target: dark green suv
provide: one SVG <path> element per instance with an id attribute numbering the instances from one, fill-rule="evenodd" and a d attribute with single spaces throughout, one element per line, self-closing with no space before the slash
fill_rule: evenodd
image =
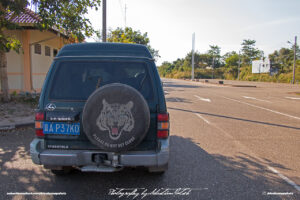
<path id="1" fill-rule="evenodd" d="M 74 167 L 85 172 L 89 171 L 108 172 L 118 171 L 126 167 L 142 166 L 148 168 L 150 172 L 163 172 L 168 168 L 169 154 L 169 121 L 163 89 L 154 61 L 148 49 L 143 45 L 108 43 L 84 43 L 67 45 L 63 47 L 53 62 L 45 80 L 35 118 L 36 137 L 30 145 L 31 158 L 35 164 L 43 165 L 54 173 L 59 174 L 67 172 Z"/>

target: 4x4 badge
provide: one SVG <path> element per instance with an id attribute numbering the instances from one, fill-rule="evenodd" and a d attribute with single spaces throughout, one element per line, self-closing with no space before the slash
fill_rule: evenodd
<path id="1" fill-rule="evenodd" d="M 50 103 L 46 105 L 45 109 L 49 111 L 52 111 L 56 109 L 56 108 L 55 104 Z"/>

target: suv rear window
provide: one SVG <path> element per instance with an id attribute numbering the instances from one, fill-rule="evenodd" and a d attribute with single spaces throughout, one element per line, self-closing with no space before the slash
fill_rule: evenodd
<path id="1" fill-rule="evenodd" d="M 49 98 L 55 100 L 87 100 L 87 99 L 95 89 L 110 83 L 121 83 L 129 85 L 140 91 L 146 100 L 153 98 L 153 89 L 148 72 L 146 64 L 141 62 L 104 62 L 94 61 L 90 62 L 84 61 L 77 61 L 75 62 L 69 61 L 67 62 L 62 62 L 57 66 L 51 86 Z"/>

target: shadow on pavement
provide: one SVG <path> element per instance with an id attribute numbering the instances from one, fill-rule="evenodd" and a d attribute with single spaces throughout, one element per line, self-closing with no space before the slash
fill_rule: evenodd
<path id="1" fill-rule="evenodd" d="M 166 97 L 166 102 L 178 102 L 181 103 L 179 102 L 184 103 L 193 103 L 185 98 L 175 97 L 168 97 L 167 99 Z"/>
<path id="2" fill-rule="evenodd" d="M 258 121 L 246 119 L 233 117 L 229 116 L 222 115 L 209 113 L 203 112 L 201 112 L 189 110 L 178 108 L 168 107 L 168 109 L 180 111 L 194 113 L 203 114 L 201 115 L 206 115 L 210 116 L 223 118 L 235 120 L 247 122 L 261 124 L 266 125 L 279 127 L 283 128 L 287 128 L 291 129 L 300 130 L 300 127 L 295 127 L 286 125 L 278 124 L 271 123 L 267 122 Z"/>
<path id="3" fill-rule="evenodd" d="M 143 199 L 244 199 L 282 199 L 278 196 L 271 196 L 263 195 L 264 192 L 274 191 L 278 192 L 295 191 L 292 187 L 288 186 L 284 181 L 269 171 L 254 158 L 241 153 L 238 157 L 229 157 L 217 154 L 211 155 L 201 148 L 201 144 L 194 143 L 192 139 L 175 136 L 170 136 L 171 151 L 169 169 L 163 176 L 152 175 L 141 169 L 126 169 L 123 171 L 115 173 L 83 173 L 76 171 L 66 176 L 61 177 L 57 177 L 41 167 L 33 164 L 30 159 L 29 152 L 29 144 L 33 137 L 34 129 L 28 129 L 26 130 L 0 134 L 1 143 L 0 158 L 1 170 L 0 177 L 1 182 L 0 193 L 0 199 L 15 198 L 12 196 L 6 196 L 6 192 L 66 192 L 68 196 L 26 196 L 26 198 L 45 199 L 117 199 L 117 196 L 109 196 L 108 194 L 110 189 L 121 188 L 145 188 L 149 190 L 164 188 L 193 188 L 192 192 L 187 196 L 150 196 Z M 297 193 L 292 196 L 285 196 L 285 198 L 296 198 Z M 132 197 L 123 197 L 119 199 L 132 199 Z M 25 199 L 25 197 L 19 196 L 18 197 Z M 276 166 L 280 168 L 284 166 Z"/>
<path id="4" fill-rule="evenodd" d="M 179 84 L 172 82 L 164 82 L 163 87 L 166 88 L 200 88 L 202 87 L 203 89 L 203 86 L 189 85 L 181 83 Z"/>

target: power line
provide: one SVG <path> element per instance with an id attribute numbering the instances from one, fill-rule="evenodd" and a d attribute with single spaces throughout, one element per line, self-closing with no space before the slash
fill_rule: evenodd
<path id="1" fill-rule="evenodd" d="M 122 16 L 124 19 L 124 14 L 123 7 L 121 1 L 122 0 L 117 1 L 119 2 L 119 4 L 121 11 Z"/>
<path id="2" fill-rule="evenodd" d="M 124 20 L 125 18 L 124 22 L 125 20 L 124 24 L 125 22 L 125 29 L 126 27 L 126 17 L 127 5 L 125 3 L 125 15 Z"/>
<path id="3" fill-rule="evenodd" d="M 119 2 L 119 7 L 120 5 L 121 13 L 124 21 L 124 25 L 125 29 L 126 27 L 127 18 L 126 20 L 127 15 L 126 17 L 127 13 L 127 5 L 125 2 L 124 9 L 121 2 L 121 0 L 117 1 Z"/>

